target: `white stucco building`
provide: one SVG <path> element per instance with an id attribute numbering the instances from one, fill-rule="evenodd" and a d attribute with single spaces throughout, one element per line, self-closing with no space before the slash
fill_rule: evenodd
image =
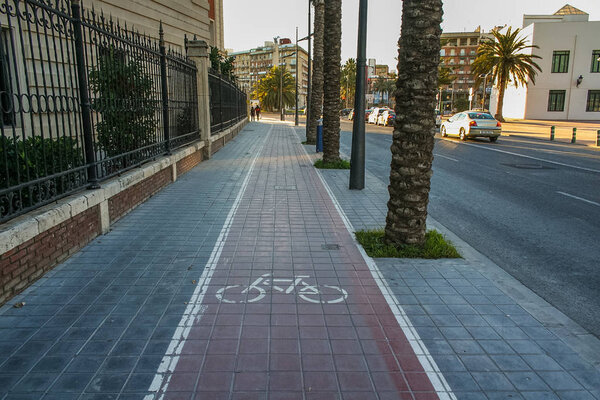
<path id="1" fill-rule="evenodd" d="M 516 88 L 510 84 L 505 94 L 503 113 L 506 118 L 557 120 L 600 120 L 600 21 L 589 21 L 589 14 L 568 5 L 552 15 L 524 15 L 522 35 L 532 44 L 539 46 L 531 51 L 543 58 L 535 60 L 543 70 L 537 74 L 535 85 L 530 82 L 527 86 Z M 497 101 L 497 89 L 493 90 L 490 111 L 495 112 Z"/>

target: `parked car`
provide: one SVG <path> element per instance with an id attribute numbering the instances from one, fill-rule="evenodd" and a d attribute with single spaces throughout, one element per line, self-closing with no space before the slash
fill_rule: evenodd
<path id="1" fill-rule="evenodd" d="M 383 111 L 378 118 L 377 123 L 377 125 L 389 126 L 393 126 L 396 115 L 394 111 L 390 109 L 388 109 Z"/>
<path id="2" fill-rule="evenodd" d="M 380 107 L 382 108 L 376 107 L 378 108 L 374 108 L 372 113 L 370 114 L 367 122 L 371 124 L 376 124 L 380 115 L 385 111 L 390 109 L 386 107 Z"/>
<path id="3" fill-rule="evenodd" d="M 374 109 L 375 108 L 370 108 L 366 110 L 365 111 L 365 121 L 368 122 L 369 120 L 370 115 Z"/>
<path id="4" fill-rule="evenodd" d="M 498 121 L 489 113 L 473 111 L 469 110 L 455 114 L 441 125 L 440 131 L 442 137 L 451 136 L 457 136 L 462 140 L 475 137 L 488 137 L 491 142 L 495 142 L 501 134 L 501 123 Z"/>
<path id="5" fill-rule="evenodd" d="M 354 109 L 352 109 L 348 114 L 347 119 L 351 121 L 353 120 L 354 116 Z"/>
<path id="6" fill-rule="evenodd" d="M 439 127 L 441 126 L 442 120 L 441 114 L 439 110 L 436 109 L 435 111 L 436 115 L 436 126 Z"/>
<path id="7" fill-rule="evenodd" d="M 345 108 L 340 111 L 340 117 L 347 117 L 349 114 L 353 109 L 349 108 Z"/>

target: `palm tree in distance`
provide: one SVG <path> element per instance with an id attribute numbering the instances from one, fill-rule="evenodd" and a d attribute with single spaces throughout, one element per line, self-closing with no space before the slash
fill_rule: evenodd
<path id="1" fill-rule="evenodd" d="M 341 91 L 342 95 L 345 100 L 345 108 L 351 107 L 354 103 L 355 90 L 356 82 L 356 62 L 354 58 L 349 58 L 343 66 L 341 70 Z"/>
<path id="2" fill-rule="evenodd" d="M 542 58 L 534 54 L 529 54 L 522 52 L 531 49 L 540 47 L 536 45 L 528 45 L 525 38 L 519 37 L 521 31 L 518 27 L 514 32 L 510 26 L 504 34 L 498 30 L 491 31 L 495 40 L 484 41 L 480 46 L 475 60 L 472 65 L 472 73 L 477 76 L 484 75 L 490 73 L 490 80 L 496 83 L 498 90 L 498 100 L 495 118 L 500 121 L 504 121 L 503 114 L 503 104 L 505 91 L 509 83 L 513 83 L 517 87 L 521 85 L 527 85 L 529 80 L 535 85 L 536 69 L 541 72 L 541 67 L 533 60 Z"/>
<path id="3" fill-rule="evenodd" d="M 324 20 L 324 10 L 325 4 L 324 0 L 311 0 L 315 8 L 314 23 L 314 30 L 312 76 L 311 93 L 309 113 L 307 122 L 308 126 L 307 133 L 307 144 L 316 144 L 317 120 L 321 118 L 323 102 L 323 60 Z"/>
<path id="4" fill-rule="evenodd" d="M 279 67 L 275 66 L 254 86 L 253 97 L 258 99 L 260 101 L 261 107 L 271 111 L 279 107 L 279 96 L 282 91 L 283 106 L 292 106 L 295 102 L 295 80 L 291 73 L 284 67 Z M 280 85 L 283 90 L 280 91 Z"/>
<path id="5" fill-rule="evenodd" d="M 383 103 L 384 94 L 388 94 L 388 105 L 389 103 L 389 94 L 394 92 L 396 85 L 394 78 L 390 78 L 386 79 L 386 78 L 381 77 L 376 80 L 374 87 L 374 91 L 381 93 L 381 103 Z"/>
<path id="6" fill-rule="evenodd" d="M 324 54 L 323 59 L 324 79 L 323 92 L 324 90 L 323 107 L 323 164 L 334 163 L 339 162 L 340 116 L 339 118 L 340 104 L 341 35 L 341 0 L 326 0 L 325 5 L 324 25 L 329 29 L 324 37 Z"/>
<path id="7" fill-rule="evenodd" d="M 392 156 L 389 190 L 390 196 L 385 231 L 385 242 L 395 246 L 410 244 L 422 245 L 425 240 L 427 210 L 432 172 L 433 152 L 435 128 L 435 114 L 440 44 L 442 13 L 442 0 L 403 0 L 403 6 L 401 35 L 399 40 L 397 89 L 395 93 L 396 99 L 396 120 L 391 148 Z"/>

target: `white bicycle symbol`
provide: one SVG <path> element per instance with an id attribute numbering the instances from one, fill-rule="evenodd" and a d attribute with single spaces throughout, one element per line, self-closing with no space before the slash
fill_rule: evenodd
<path id="1" fill-rule="evenodd" d="M 239 285 L 232 285 L 221 288 L 217 291 L 216 296 L 221 302 L 228 303 L 254 303 L 260 301 L 266 296 L 267 290 L 265 289 L 270 287 L 274 290 L 281 293 L 288 294 L 296 293 L 303 300 L 313 303 L 334 304 L 342 302 L 346 300 L 348 296 L 347 291 L 340 287 L 328 285 L 321 286 L 308 284 L 304 279 L 310 276 L 298 275 L 291 279 L 271 278 L 272 274 L 264 274 L 246 287 Z M 234 301 L 226 298 L 227 292 L 232 294 L 244 295 L 245 300 Z M 278 284 L 288 284 L 287 287 L 278 286 Z M 240 291 L 233 290 L 237 288 L 242 290 Z M 333 297 L 329 300 L 325 300 L 331 297 Z"/>

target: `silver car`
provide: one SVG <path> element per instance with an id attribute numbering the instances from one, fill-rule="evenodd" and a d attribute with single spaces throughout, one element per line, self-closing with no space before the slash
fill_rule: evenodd
<path id="1" fill-rule="evenodd" d="M 457 136 L 462 140 L 475 137 L 488 137 L 491 142 L 495 142 L 501 134 L 501 123 L 494 118 L 491 114 L 477 111 L 465 111 L 456 114 L 446 121 L 442 123 L 440 131 L 442 137 L 451 136 Z"/>

